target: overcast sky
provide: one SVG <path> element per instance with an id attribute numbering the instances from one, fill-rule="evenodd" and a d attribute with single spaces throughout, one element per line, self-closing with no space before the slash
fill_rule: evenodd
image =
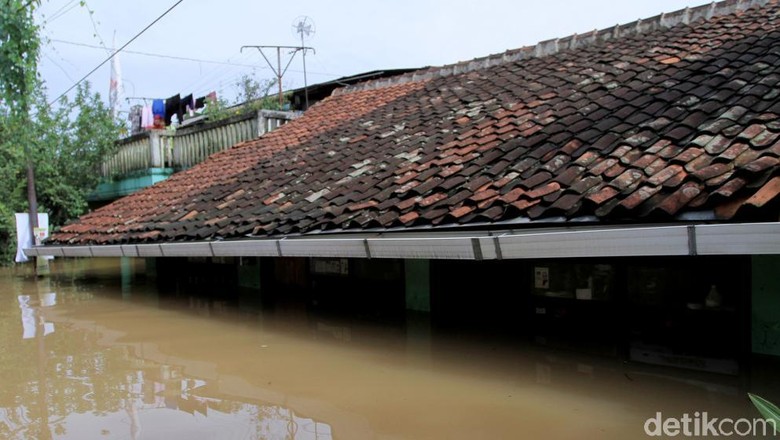
<path id="1" fill-rule="evenodd" d="M 554 0 L 536 1 L 514 0 L 463 0 L 327 1 L 305 0 L 291 1 L 185 0 L 129 46 L 125 50 L 201 60 L 193 61 L 126 53 L 119 54 L 126 97 L 166 98 L 177 93 L 203 95 L 215 90 L 231 101 L 236 93 L 235 82 L 243 74 L 252 74 L 259 80 L 272 78 L 273 74 L 257 50 L 240 51 L 241 45 L 299 45 L 300 41 L 292 27 L 299 16 L 308 16 L 315 22 L 316 33 L 304 42 L 317 50 L 306 57 L 309 84 L 374 70 L 449 64 L 528 45 L 547 39 L 582 33 L 701 4 L 702 0 Z M 150 1 L 87 0 L 83 7 L 78 0 L 44 0 L 37 14 L 46 41 L 42 51 L 40 69 L 52 100 L 107 57 L 106 50 L 71 44 L 111 47 L 114 34 L 118 48 L 168 9 L 176 0 Z M 303 87 L 302 60 L 298 53 L 283 80 L 285 89 Z M 108 64 L 89 77 L 94 89 L 107 98 L 110 72 Z"/>

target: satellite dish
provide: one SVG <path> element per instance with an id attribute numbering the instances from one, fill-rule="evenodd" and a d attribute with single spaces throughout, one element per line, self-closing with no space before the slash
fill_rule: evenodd
<path id="1" fill-rule="evenodd" d="M 306 16 L 299 16 L 293 21 L 292 26 L 292 30 L 293 34 L 296 38 L 300 38 L 302 45 L 304 45 L 304 40 L 310 39 L 315 35 L 316 31 L 316 27 L 314 21 L 310 17 Z"/>

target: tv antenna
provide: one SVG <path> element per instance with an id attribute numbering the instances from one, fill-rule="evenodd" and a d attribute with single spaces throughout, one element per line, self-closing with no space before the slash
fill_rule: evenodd
<path id="1" fill-rule="evenodd" d="M 304 87 L 305 101 L 305 109 L 308 109 L 309 105 L 307 84 L 306 55 L 307 49 L 305 46 L 305 39 L 312 39 L 316 32 L 316 26 L 313 20 L 307 16 L 299 16 L 292 22 L 292 30 L 294 34 L 300 38 L 303 61 Z"/>
<path id="2" fill-rule="evenodd" d="M 258 50 L 276 76 L 278 87 L 278 97 L 280 108 L 283 106 L 283 93 L 282 78 L 286 72 L 295 56 L 298 51 L 315 50 L 311 47 L 293 46 L 261 45 L 246 45 L 241 47 L 241 53 L 246 48 L 253 48 Z M 273 65 L 263 51 L 263 49 L 276 49 L 277 55 L 277 63 L 276 67 Z M 291 56 L 284 68 L 281 67 L 281 49 L 290 49 Z"/>

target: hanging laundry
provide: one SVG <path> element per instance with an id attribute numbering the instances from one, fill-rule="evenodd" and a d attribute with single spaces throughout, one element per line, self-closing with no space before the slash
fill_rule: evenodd
<path id="1" fill-rule="evenodd" d="M 177 116 L 177 120 L 181 123 L 183 115 L 180 112 L 181 99 L 179 94 L 177 94 L 165 100 L 165 125 L 168 126 L 172 123 L 172 117 L 175 113 Z"/>
<path id="2" fill-rule="evenodd" d="M 190 94 L 181 99 L 181 108 L 191 116 L 194 116 L 194 112 L 195 106 L 193 99 L 193 96 L 194 95 Z"/>
<path id="3" fill-rule="evenodd" d="M 130 131 L 131 135 L 139 133 L 142 131 L 142 112 L 143 110 L 141 105 L 133 105 L 130 109 L 128 118 L 130 125 Z"/>
<path id="4" fill-rule="evenodd" d="M 142 108 L 141 117 L 141 127 L 144 129 L 149 129 L 153 128 L 154 124 L 154 117 L 152 109 L 152 106 L 148 105 L 144 105 Z"/>
<path id="5" fill-rule="evenodd" d="M 195 100 L 195 109 L 199 109 L 204 107 L 205 105 L 206 97 L 200 97 Z"/>
<path id="6" fill-rule="evenodd" d="M 154 128 L 165 128 L 165 107 L 164 100 L 160 99 L 153 100 L 152 108 L 154 124 Z"/>

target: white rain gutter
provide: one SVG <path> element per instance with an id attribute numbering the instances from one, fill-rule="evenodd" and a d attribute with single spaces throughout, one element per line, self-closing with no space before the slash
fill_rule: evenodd
<path id="1" fill-rule="evenodd" d="M 37 246 L 23 251 L 29 256 L 90 257 L 252 257 L 320 257 L 487 260 L 546 258 L 705 255 L 735 255 L 780 254 L 780 222 L 767 223 L 709 224 L 664 226 L 600 227 L 588 226 L 523 230 L 506 230 L 483 232 L 454 232 L 448 231 L 361 233 L 345 233 L 313 236 L 286 237 L 279 239 L 253 239 L 143 244 L 68 246 L 55 245 Z"/>

